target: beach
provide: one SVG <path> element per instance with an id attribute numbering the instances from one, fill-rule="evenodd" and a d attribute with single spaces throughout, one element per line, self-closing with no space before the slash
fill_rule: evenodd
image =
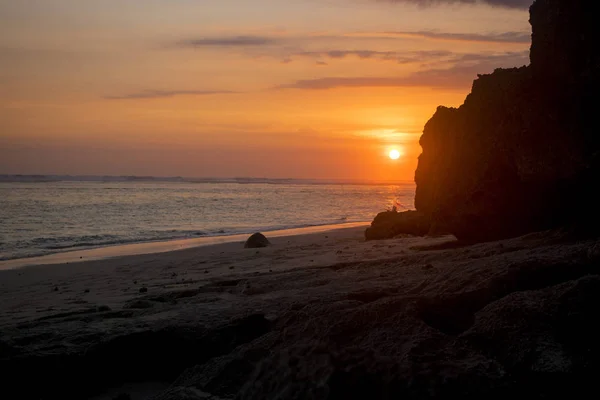
<path id="1" fill-rule="evenodd" d="M 377 390 L 416 398 L 432 390 L 442 396 L 459 392 L 467 399 L 492 393 L 510 395 L 513 369 L 529 367 L 536 373 L 557 373 L 556 385 L 585 379 L 567 373 L 579 363 L 577 341 L 595 332 L 588 317 L 589 305 L 599 300 L 600 284 L 595 265 L 598 255 L 596 241 L 569 241 L 551 231 L 508 240 L 465 246 L 450 237 L 403 237 L 366 243 L 362 226 L 301 235 L 270 237 L 271 247 L 245 250 L 243 241 L 196 247 L 163 253 L 143 254 L 65 264 L 43 265 L 0 271 L 0 350 L 0 371 L 10 384 L 6 390 L 19 389 L 22 398 L 111 399 L 126 394 L 132 399 L 326 398 L 340 396 L 346 398 L 385 397 Z M 576 336 L 558 332 L 553 324 L 563 325 L 566 317 L 577 330 Z M 520 391 L 535 387 L 527 374 L 515 381 Z M 37 385 L 26 385 L 28 377 L 35 377 Z M 465 379 L 478 385 L 459 385 Z M 579 306 L 579 315 L 569 313 Z M 584 351 L 598 351 L 594 345 Z"/>
<path id="2" fill-rule="evenodd" d="M 1 271 L 0 288 L 3 295 L 2 303 L 4 322 L 23 321 L 33 317 L 43 317 L 57 313 L 70 313 L 91 307 L 122 307 L 126 302 L 139 297 L 141 288 L 145 288 L 154 295 L 168 291 L 186 289 L 209 283 L 217 279 L 232 279 L 258 275 L 283 273 L 300 268 L 316 268 L 344 263 L 397 257 L 405 252 L 407 244 L 422 242 L 419 238 L 412 239 L 399 246 L 365 241 L 363 235 L 366 224 L 350 228 L 324 230 L 319 232 L 287 236 L 268 235 L 272 246 L 259 249 L 245 249 L 243 240 L 227 237 L 220 238 L 228 242 L 194 246 L 181 250 L 159 251 L 167 246 L 173 249 L 181 246 L 181 242 L 166 242 L 152 245 L 156 251 L 143 254 L 109 257 L 105 255 L 128 252 L 126 246 L 59 254 L 63 258 L 71 261 L 57 264 L 55 255 L 37 258 L 45 263 L 37 265 L 30 259 L 15 260 L 5 265 Z"/>
<path id="3" fill-rule="evenodd" d="M 120 257 L 163 253 L 172 252 L 201 247 L 239 243 L 243 244 L 249 235 L 245 234 L 236 234 L 234 235 L 203 237 L 198 238 L 136 243 L 123 245 L 103 246 L 98 246 L 90 249 L 65 251 L 44 256 L 21 258 L 10 260 L 0 261 L 0 271 L 39 265 L 48 265 L 81 263 L 87 261 L 94 261 Z M 318 233 L 336 230 L 342 230 L 352 228 L 366 228 L 369 224 L 357 222 L 343 224 L 315 226 L 302 228 L 284 229 L 265 232 L 271 237 L 277 237 L 299 236 L 303 238 Z M 230 251 L 235 246 L 225 246 Z"/>
<path id="4" fill-rule="evenodd" d="M 71 340 L 95 331 L 86 346 L 101 341 L 100 337 L 135 333 L 149 320 L 158 327 L 180 322 L 196 324 L 219 323 L 254 312 L 237 301 L 249 296 L 261 295 L 276 301 L 278 287 L 286 286 L 290 277 L 310 277 L 307 288 L 327 286 L 327 279 L 320 277 L 320 270 L 331 266 L 394 258 L 405 253 L 407 245 L 422 242 L 419 238 L 407 239 L 402 245 L 365 242 L 364 233 L 367 224 L 351 224 L 343 228 L 328 226 L 300 230 L 286 230 L 266 233 L 272 246 L 259 249 L 245 249 L 244 242 L 249 235 L 240 235 L 113 247 L 62 253 L 43 257 L 5 261 L 0 266 L 0 330 L 2 343 L 18 343 L 25 337 L 54 337 L 48 342 L 43 339 L 24 351 L 45 353 L 48 347 L 54 347 L 55 340 Z M 126 383 L 125 388 L 109 389 L 97 399 L 111 399 L 123 390 L 140 399 L 165 389 L 167 382 L 159 380 L 141 383 Z M 129 317 L 117 316 L 90 323 L 89 318 L 114 313 L 126 313 Z M 201 309 L 188 321 L 190 308 L 199 294 Z M 251 287 L 257 279 L 268 279 L 267 288 Z M 66 349 L 49 351 L 59 355 Z"/>

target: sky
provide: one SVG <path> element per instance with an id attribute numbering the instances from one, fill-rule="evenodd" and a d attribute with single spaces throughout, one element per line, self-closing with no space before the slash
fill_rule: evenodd
<path id="1" fill-rule="evenodd" d="M 423 127 L 439 105 L 460 106 L 478 74 L 491 73 L 495 68 L 527 65 L 530 37 L 526 0 L 69 0 L 0 0 L 0 174 L 142 175 L 200 177 L 241 177 L 347 179 L 377 181 L 412 180 L 421 149 L 418 143 Z M 402 154 L 396 161 L 386 155 L 394 148 Z"/>

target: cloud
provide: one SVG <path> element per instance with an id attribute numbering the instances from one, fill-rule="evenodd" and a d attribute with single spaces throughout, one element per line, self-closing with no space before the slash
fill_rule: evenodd
<path id="1" fill-rule="evenodd" d="M 313 44 L 320 41 L 343 40 L 352 41 L 357 38 L 378 40 L 385 39 L 392 41 L 395 39 L 416 38 L 445 41 L 454 41 L 488 43 L 501 43 L 527 45 L 531 42 L 531 32 L 519 32 L 459 33 L 428 31 L 386 31 L 384 32 L 356 32 L 339 35 L 275 36 L 262 36 L 240 35 L 217 37 L 186 39 L 175 43 L 175 47 L 198 48 L 234 48 L 245 53 L 254 54 L 266 51 L 271 52 L 277 49 L 289 56 L 296 55 L 306 55 L 317 54 L 317 52 L 302 52 L 301 50 L 304 44 L 309 43 Z M 393 51 L 351 50 L 335 50 L 323 51 L 318 54 L 333 58 L 343 58 L 349 56 L 356 56 L 362 59 L 377 58 L 392 59 L 397 53 Z"/>
<path id="2" fill-rule="evenodd" d="M 299 80 L 290 84 L 279 85 L 273 89 L 289 89 L 322 90 L 341 88 L 372 87 L 423 87 L 456 89 L 467 87 L 476 78 L 477 74 L 488 73 L 499 67 L 506 67 L 521 66 L 527 63 L 526 53 L 507 53 L 500 55 L 464 55 L 461 61 L 449 68 L 444 69 L 440 68 L 419 71 L 404 77 L 328 77 L 313 79 Z"/>
<path id="3" fill-rule="evenodd" d="M 292 57 L 309 57 L 314 58 L 318 61 L 322 61 L 327 58 L 334 59 L 341 59 L 353 56 L 363 60 L 370 60 L 391 61 L 401 64 L 419 63 L 423 65 L 434 63 L 439 64 L 492 61 L 499 62 L 518 60 L 527 59 L 528 51 L 496 53 L 456 53 L 445 50 L 419 51 L 411 51 L 399 52 L 391 51 L 387 52 L 364 50 L 332 50 L 321 52 L 302 52 L 291 54 L 285 58 L 288 63 Z"/>
<path id="4" fill-rule="evenodd" d="M 419 62 L 421 63 L 435 61 L 442 59 L 451 59 L 454 53 L 444 50 L 422 51 L 407 51 L 403 52 L 391 51 L 355 50 L 328 50 L 330 51 L 308 52 L 309 51 L 293 53 L 285 57 L 289 61 L 295 57 L 307 57 L 316 59 L 318 62 L 328 58 L 334 60 L 338 60 L 350 57 L 355 57 L 362 60 L 369 60 L 392 61 L 401 64 L 405 64 Z"/>
<path id="5" fill-rule="evenodd" d="M 227 50 L 254 59 L 269 58 L 278 60 L 281 64 L 288 64 L 300 58 L 307 58 L 316 63 L 322 62 L 327 63 L 352 57 L 362 60 L 371 60 L 393 62 L 401 64 L 441 62 L 447 62 L 452 60 L 453 53 L 443 48 L 434 50 L 412 51 L 397 51 L 396 40 L 404 40 L 408 37 L 428 40 L 510 44 L 515 44 L 525 47 L 530 43 L 530 33 L 524 32 L 476 33 L 458 33 L 427 31 L 390 31 L 388 32 L 357 32 L 338 35 L 308 34 L 303 36 L 269 35 L 252 36 L 248 35 L 239 35 L 183 40 L 173 44 L 178 47 L 195 48 L 208 51 L 215 50 L 220 51 Z M 368 44 L 370 39 L 379 45 L 388 43 L 389 50 L 383 49 L 372 50 Z M 342 45 L 334 48 L 326 48 L 329 44 L 336 41 Z M 308 50 L 317 46 L 322 49 L 316 50 Z M 356 48 L 357 44 L 361 46 Z"/>
<path id="6" fill-rule="evenodd" d="M 354 55 L 362 59 L 372 58 L 373 56 L 392 57 L 397 53 L 393 52 L 385 52 L 365 50 L 357 50 L 349 51 L 337 50 L 334 50 L 324 53 L 331 58 L 344 58 L 350 55 Z"/>
<path id="7" fill-rule="evenodd" d="M 328 50 L 330 51 L 314 52 L 300 52 L 292 55 L 297 56 L 320 57 L 326 58 L 325 57 L 333 59 L 342 59 L 350 56 L 354 56 L 363 59 L 371 59 L 375 58 L 379 59 L 390 60 L 397 58 L 399 53 L 394 51 L 389 51 L 381 52 L 383 51 L 363 50 Z"/>
<path id="8" fill-rule="evenodd" d="M 402 3 L 413 4 L 425 7 L 443 4 L 482 4 L 497 7 L 520 9 L 527 10 L 534 0 L 376 0 L 376 1 L 396 3 Z"/>
<path id="9" fill-rule="evenodd" d="M 188 47 L 254 47 L 265 46 L 275 44 L 279 41 L 275 38 L 258 36 L 233 36 L 231 37 L 217 37 L 209 38 L 191 39 L 178 42 L 179 46 Z"/>
<path id="10" fill-rule="evenodd" d="M 483 34 L 471 33 L 452 33 L 425 31 L 418 31 L 414 32 L 383 32 L 383 35 L 390 36 L 423 38 L 437 40 L 461 41 L 487 43 L 503 43 L 526 44 L 531 42 L 531 33 L 527 32 L 512 32 Z"/>
<path id="11" fill-rule="evenodd" d="M 191 90 L 176 90 L 172 91 L 156 90 L 147 90 L 139 92 L 130 94 L 112 96 L 106 96 L 105 99 L 114 100 L 123 100 L 146 99 L 168 98 L 183 95 L 188 95 L 199 96 L 206 95 L 229 94 L 235 94 L 240 92 L 231 91 L 227 91 Z"/>

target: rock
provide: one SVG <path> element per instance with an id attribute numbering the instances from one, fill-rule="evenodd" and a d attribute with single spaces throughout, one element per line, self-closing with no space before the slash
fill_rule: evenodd
<path id="1" fill-rule="evenodd" d="M 10 345 L 2 340 L 0 340 L 0 353 L 1 357 L 9 357 L 16 353 L 18 353 L 19 352 Z"/>
<path id="2" fill-rule="evenodd" d="M 415 203 L 417 210 L 431 217 L 434 226 L 450 232 L 462 240 L 477 242 L 512 237 L 531 232 L 574 224 L 582 224 L 595 229 L 600 218 L 600 210 L 595 206 L 600 199 L 593 185 L 600 173 L 600 151 L 599 120 L 596 115 L 596 97 L 600 87 L 600 50 L 597 44 L 600 39 L 600 30 L 595 20 L 599 6 L 597 2 L 583 1 L 537 0 L 530 10 L 533 35 L 530 66 L 510 69 L 499 69 L 488 75 L 480 75 L 463 105 L 456 109 L 440 107 L 425 127 L 420 143 L 423 149 L 415 176 L 417 187 Z"/>
<path id="3" fill-rule="evenodd" d="M 503 242 L 511 251 L 497 252 L 498 243 L 420 251 L 384 260 L 333 263 L 325 268 L 287 270 L 278 275 L 248 273 L 238 279 L 216 280 L 183 290 L 165 288 L 156 297 L 140 299 L 153 302 L 155 307 L 143 310 L 120 309 L 103 314 L 75 306 L 72 313 L 54 312 L 49 317 L 22 322 L 29 314 L 29 308 L 18 308 L 0 323 L 0 369 L 3 375 L 3 393 L 18 393 L 22 399 L 85 399 L 128 382 L 164 381 L 173 384 L 155 400 L 180 400 L 188 397 L 169 391 L 175 387 L 185 388 L 193 400 L 197 390 L 228 399 L 441 399 L 458 398 L 468 400 L 517 398 L 587 398 L 584 393 L 595 390 L 600 361 L 600 327 L 597 323 L 600 286 L 597 263 L 590 262 L 587 252 L 597 241 L 557 241 L 551 232 Z M 9 304 L 13 290 L 0 291 L 0 304 Z M 126 281 L 127 271 L 114 271 L 114 280 Z M 98 282 L 98 292 L 113 288 L 112 282 Z M 30 376 L 37 385 L 22 385 L 22 376 Z M 167 304 L 174 299 L 182 299 L 176 308 Z M 127 301 L 125 297 L 116 296 L 114 303 Z M 76 282 L 86 273 L 82 271 L 74 277 Z"/>
<path id="4" fill-rule="evenodd" d="M 154 305 L 153 303 L 147 300 L 135 300 L 127 304 L 123 307 L 126 309 L 148 309 L 153 307 Z"/>
<path id="5" fill-rule="evenodd" d="M 259 233 L 254 233 L 245 243 L 244 248 L 262 248 L 267 247 L 271 244 L 269 241 L 263 234 Z"/>
<path id="6" fill-rule="evenodd" d="M 596 262 L 600 261 L 600 242 L 597 242 L 589 248 L 587 253 L 588 257 L 591 262 Z"/>
<path id="7" fill-rule="evenodd" d="M 144 287 L 143 287 L 139 289 L 139 293 L 146 293 L 148 292 L 148 288 Z"/>
<path id="8" fill-rule="evenodd" d="M 365 236 L 366 240 L 375 240 L 390 239 L 402 234 L 418 236 L 423 236 L 427 234 L 430 228 L 429 219 L 422 213 L 414 211 L 399 212 L 391 211 L 386 211 L 377 215 L 369 228 L 365 232 Z"/>
<path id="9" fill-rule="evenodd" d="M 105 305 L 101 305 L 97 307 L 97 311 L 100 312 L 106 312 L 111 311 L 111 308 L 109 306 Z"/>
<path id="10" fill-rule="evenodd" d="M 159 396 L 156 400 L 175 400 L 173 399 L 182 400 L 225 400 L 220 397 L 211 395 L 213 394 L 203 392 L 196 388 L 184 387 L 176 386 L 172 386 L 164 393 Z"/>

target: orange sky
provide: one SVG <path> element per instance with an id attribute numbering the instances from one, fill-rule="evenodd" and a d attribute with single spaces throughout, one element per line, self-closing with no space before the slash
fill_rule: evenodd
<path id="1" fill-rule="evenodd" d="M 490 73 L 494 68 L 528 64 L 529 30 L 526 10 L 473 5 L 416 6 L 409 1 L 397 3 L 372 0 L 177 0 L 32 0 L 26 1 L 0 0 L 0 174 L 73 174 L 214 177 L 329 178 L 371 180 L 412 180 L 420 148 L 417 142 L 424 125 L 438 105 L 457 106 L 462 103 L 477 73 Z M 385 156 L 394 147 L 404 154 L 397 162 Z"/>

